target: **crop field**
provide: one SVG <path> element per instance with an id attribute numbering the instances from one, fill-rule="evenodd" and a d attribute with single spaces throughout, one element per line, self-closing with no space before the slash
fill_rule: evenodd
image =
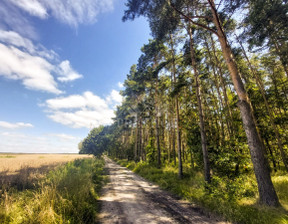
<path id="1" fill-rule="evenodd" d="M 30 168 L 40 169 L 42 167 L 52 167 L 63 164 L 76 159 L 91 157 L 91 156 L 86 155 L 72 154 L 6 154 L 0 153 L 0 173 L 2 174 L 4 173 L 9 175 L 10 174 L 17 174 L 21 169 L 29 167 Z"/>
<path id="2" fill-rule="evenodd" d="M 97 199 L 103 180 L 102 173 L 104 164 L 103 160 L 94 158 L 93 156 L 73 154 L 2 154 L 0 156 L 0 223 L 8 224 L 27 223 L 94 223 L 97 216 L 98 208 Z"/>
<path id="3" fill-rule="evenodd" d="M 29 184 L 33 185 L 35 181 L 40 178 L 48 172 L 54 169 L 59 166 L 76 159 L 87 158 L 92 157 L 87 155 L 71 154 L 0 154 L 0 184 L 4 187 L 17 186 L 17 188 L 26 188 Z"/>

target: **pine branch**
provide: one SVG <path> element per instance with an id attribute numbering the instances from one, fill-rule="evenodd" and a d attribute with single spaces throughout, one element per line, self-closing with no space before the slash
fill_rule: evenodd
<path id="1" fill-rule="evenodd" d="M 186 19 L 190 21 L 191 23 L 195 25 L 203 28 L 213 33 L 218 36 L 218 33 L 214 30 L 205 25 L 198 23 L 192 20 L 194 18 L 208 18 L 210 17 L 202 16 L 196 16 L 190 17 L 186 15 L 181 11 L 176 8 L 173 4 L 171 4 L 170 0 L 168 0 L 168 3 L 175 11 Z"/>

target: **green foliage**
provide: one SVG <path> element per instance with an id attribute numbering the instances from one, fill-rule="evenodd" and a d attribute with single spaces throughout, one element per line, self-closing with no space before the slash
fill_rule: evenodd
<path id="1" fill-rule="evenodd" d="M 103 170 L 104 160 L 86 159 L 71 162 L 51 172 L 42 180 L 40 180 L 39 187 L 34 190 L 27 190 L 22 192 L 11 189 L 10 191 L 3 194 L 0 199 L 0 223 L 14 223 L 12 224 L 21 223 L 48 223 L 46 224 L 55 223 L 94 223 L 99 210 L 97 201 L 100 189 L 103 183 Z"/>
<path id="2" fill-rule="evenodd" d="M 149 139 L 149 143 L 148 143 L 145 148 L 146 152 L 146 159 L 149 164 L 151 164 L 155 165 L 157 162 L 156 157 L 156 153 L 157 153 L 156 149 L 154 145 L 155 145 L 155 139 L 156 138 L 152 137 Z"/>
<path id="3" fill-rule="evenodd" d="M 216 175 L 223 177 L 227 177 L 231 179 L 232 180 L 236 177 L 241 173 L 245 173 L 249 171 L 252 171 L 248 169 L 250 161 L 248 154 L 239 153 L 248 150 L 246 143 L 242 145 L 238 144 L 233 144 L 233 142 L 232 141 L 229 145 L 220 147 L 217 147 L 216 150 L 213 148 L 208 152 L 210 152 L 211 164 Z"/>
<path id="4" fill-rule="evenodd" d="M 250 43 L 256 44 L 261 46 L 265 40 L 271 38 L 270 40 L 272 41 L 271 35 L 283 36 L 281 37 L 286 39 L 284 32 L 288 33 L 287 32 L 287 25 L 288 19 L 287 17 L 288 7 L 287 3 L 283 3 L 283 1 L 279 0 L 269 1 L 271 0 L 251 0 L 250 5 L 249 16 L 245 20 L 246 23 L 250 25 Z"/>
<path id="5" fill-rule="evenodd" d="M 97 128 L 92 129 L 86 138 L 80 143 L 78 144 L 82 147 L 81 148 L 79 153 L 82 154 L 86 153 L 87 154 L 92 154 L 96 156 L 100 156 L 106 149 L 107 151 L 107 147 L 113 147 L 113 139 L 112 130 L 114 130 L 113 126 L 100 126 Z"/>

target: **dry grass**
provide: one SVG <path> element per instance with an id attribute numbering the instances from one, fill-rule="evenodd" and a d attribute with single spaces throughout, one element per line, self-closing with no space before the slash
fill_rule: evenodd
<path id="1" fill-rule="evenodd" d="M 19 190 L 27 189 L 28 188 L 32 188 L 37 180 L 42 177 L 48 172 L 52 170 L 61 165 L 73 160 L 78 159 L 92 157 L 87 155 L 71 154 L 6 154 L 0 153 L 0 191 L 6 189 L 10 188 L 11 186 L 15 187 Z"/>

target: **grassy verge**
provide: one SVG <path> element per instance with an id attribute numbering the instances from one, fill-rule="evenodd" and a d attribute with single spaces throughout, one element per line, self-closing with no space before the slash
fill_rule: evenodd
<path id="1" fill-rule="evenodd" d="M 241 176 L 232 180 L 225 178 L 214 177 L 212 181 L 211 185 L 207 186 L 204 181 L 203 175 L 198 172 L 192 171 L 188 167 L 184 167 L 184 178 L 179 180 L 177 176 L 178 171 L 176 167 L 168 166 L 158 169 L 144 162 L 137 163 L 124 160 L 118 160 L 117 162 L 121 165 L 127 167 L 143 177 L 157 184 L 162 188 L 180 196 L 183 198 L 195 203 L 211 212 L 217 214 L 234 223 L 261 224 L 288 224 L 288 215 L 287 211 L 288 207 L 288 174 L 278 174 L 273 176 L 273 182 L 283 208 L 270 208 L 257 204 L 257 187 L 255 179 L 252 175 Z"/>
<path id="2" fill-rule="evenodd" d="M 25 223 L 29 224 L 36 223 L 76 223 L 94 223 L 96 219 L 98 207 L 97 201 L 99 192 L 103 181 L 103 175 L 104 160 L 96 159 L 90 159 L 83 159 L 70 162 L 54 170 L 49 173 L 35 185 L 35 189 L 28 189 L 20 191 L 15 188 L 10 188 L 9 191 L 4 191 L 0 197 L 0 223 Z"/>

